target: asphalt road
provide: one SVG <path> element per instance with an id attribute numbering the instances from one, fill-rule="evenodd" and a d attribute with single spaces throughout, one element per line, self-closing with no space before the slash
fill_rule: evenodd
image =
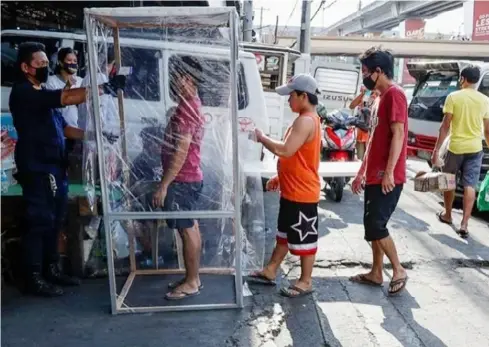
<path id="1" fill-rule="evenodd" d="M 363 240 L 363 199 L 347 190 L 341 204 L 325 200 L 320 203 L 320 230 L 319 251 L 314 271 L 314 284 L 316 291 L 313 296 L 293 300 L 282 298 L 278 293 L 278 288 L 249 285 L 253 296 L 246 297 L 246 307 L 242 310 L 183 312 L 110 316 L 108 287 L 105 279 L 86 281 L 82 287 L 69 293 L 65 297 L 51 300 L 22 297 L 8 288 L 2 294 L 2 347 L 66 347 L 101 346 L 112 347 L 209 346 L 268 347 L 305 346 L 309 347 L 330 346 L 424 346 L 428 347 L 449 346 L 489 346 L 489 290 L 489 219 L 487 215 L 480 215 L 472 219 L 469 228 L 471 236 L 467 241 L 459 238 L 451 227 L 437 222 L 436 213 L 442 208 L 439 197 L 434 194 L 414 192 L 411 180 L 405 187 L 397 209 L 389 225 L 402 261 L 408 269 L 410 279 L 406 290 L 402 295 L 392 298 L 387 296 L 387 287 L 391 271 L 386 265 L 383 288 L 359 286 L 348 281 L 349 276 L 367 270 L 371 263 L 371 252 L 369 244 Z M 288 257 L 280 277 L 279 288 L 298 277 L 298 258 Z M 266 213 L 268 227 L 274 230 L 276 225 L 278 195 L 268 192 L 265 197 Z M 411 175 L 422 167 L 423 163 L 409 162 Z M 214 296 L 222 297 L 219 287 L 207 286 Z M 268 252 L 273 246 L 273 235 L 269 235 L 267 242 Z M 460 210 L 455 212 L 455 224 L 461 220 Z"/>

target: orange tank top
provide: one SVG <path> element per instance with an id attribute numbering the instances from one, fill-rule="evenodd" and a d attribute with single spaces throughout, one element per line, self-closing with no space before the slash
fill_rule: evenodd
<path id="1" fill-rule="evenodd" d="M 318 172 L 320 160 L 321 138 L 321 128 L 320 119 L 318 115 L 314 113 L 307 113 L 299 116 L 302 117 L 309 117 L 314 120 L 315 128 L 315 134 L 312 140 L 303 144 L 293 156 L 286 158 L 278 158 L 277 168 L 280 185 L 281 197 L 294 202 L 305 203 L 317 203 L 320 198 L 320 180 Z M 286 130 L 285 141 L 291 130 L 291 126 Z"/>

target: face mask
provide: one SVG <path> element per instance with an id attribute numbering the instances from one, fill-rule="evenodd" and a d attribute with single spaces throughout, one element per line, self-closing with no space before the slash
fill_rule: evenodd
<path id="1" fill-rule="evenodd" d="M 67 73 L 72 74 L 76 74 L 76 73 L 78 69 L 78 64 L 71 64 L 63 63 L 63 68 Z"/>
<path id="2" fill-rule="evenodd" d="M 40 83 L 44 83 L 47 82 L 49 74 L 49 69 L 46 65 L 45 67 L 38 68 L 34 68 L 36 69 L 36 72 L 34 76 L 36 80 L 40 82 Z"/>
<path id="3" fill-rule="evenodd" d="M 366 88 L 370 90 L 371 90 L 375 89 L 378 78 L 377 76 L 377 79 L 375 81 L 371 79 L 371 75 L 369 76 L 368 76 L 363 79 L 363 83 Z"/>

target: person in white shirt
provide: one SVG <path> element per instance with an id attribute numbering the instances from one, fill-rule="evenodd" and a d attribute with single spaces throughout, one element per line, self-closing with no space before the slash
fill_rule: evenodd
<path id="1" fill-rule="evenodd" d="M 102 133 L 106 141 L 104 141 L 104 154 L 106 169 L 104 177 L 109 182 L 116 182 L 119 178 L 121 151 L 121 141 L 119 141 L 120 133 L 120 120 L 118 110 L 118 102 L 115 91 L 99 95 L 100 107 L 100 116 L 102 124 Z M 97 83 L 98 85 L 107 83 L 111 77 L 115 76 L 115 56 L 113 48 L 109 48 L 106 56 L 103 54 L 99 56 L 100 67 L 105 67 L 105 69 L 100 69 L 97 74 Z M 89 134 L 94 133 L 95 129 L 95 120 L 92 107 L 89 103 L 83 103 L 78 106 L 78 127 L 84 130 Z M 89 153 L 96 153 L 95 140 L 94 136 L 89 136 L 85 144 L 85 157 Z M 85 76 L 81 83 L 82 88 L 91 86 L 90 77 L 90 73 L 87 68 Z"/>
<path id="2" fill-rule="evenodd" d="M 76 75 L 78 70 L 78 62 L 76 53 L 71 47 L 64 47 L 59 50 L 57 56 L 57 62 L 54 70 L 55 74 L 48 77 L 46 84 L 46 89 L 53 90 L 79 88 L 81 85 L 82 79 Z M 58 109 L 68 125 L 74 127 L 78 127 L 78 109 L 77 104 Z"/>
<path id="3" fill-rule="evenodd" d="M 99 96 L 100 104 L 100 115 L 102 122 L 102 130 L 104 135 L 108 138 L 110 143 L 114 141 L 110 139 L 117 139 L 120 135 L 120 120 L 118 110 L 117 99 L 115 98 L 116 94 L 111 95 L 109 94 L 103 94 Z M 109 49 L 107 53 L 106 67 L 106 71 L 99 71 L 97 74 L 97 84 L 103 84 L 108 82 L 110 76 L 115 75 L 115 57 L 113 49 Z M 87 126 L 94 131 L 95 126 L 92 118 L 92 121 L 87 123 L 88 119 L 87 116 L 89 113 L 87 102 L 78 106 L 78 115 L 79 113 L 78 126 L 82 129 L 87 130 Z M 81 83 L 82 88 L 90 85 L 90 75 L 87 68 L 86 74 Z M 102 56 L 98 61 L 104 61 L 106 57 Z M 90 115 L 92 112 L 90 109 Z"/>

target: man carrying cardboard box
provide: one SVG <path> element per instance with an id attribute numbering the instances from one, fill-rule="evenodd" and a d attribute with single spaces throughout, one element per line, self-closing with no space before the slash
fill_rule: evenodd
<path id="1" fill-rule="evenodd" d="M 436 166 L 439 157 L 438 153 L 444 141 L 449 134 L 451 135 L 448 151 L 442 171 L 446 173 L 457 174 L 460 170 L 462 174 L 462 182 L 464 187 L 463 210 L 463 218 L 458 233 L 463 238 L 468 238 L 468 224 L 476 197 L 475 189 L 479 181 L 483 155 L 481 136 L 483 129 L 486 142 L 489 146 L 489 98 L 475 89 L 475 84 L 480 80 L 480 72 L 479 67 L 469 66 L 461 70 L 459 83 L 461 89 L 448 95 L 443 109 L 444 117 L 432 157 L 432 162 Z M 452 225 L 452 207 L 455 196 L 455 190 L 444 191 L 444 201 L 445 211 L 437 214 L 439 221 L 446 224 Z"/>

